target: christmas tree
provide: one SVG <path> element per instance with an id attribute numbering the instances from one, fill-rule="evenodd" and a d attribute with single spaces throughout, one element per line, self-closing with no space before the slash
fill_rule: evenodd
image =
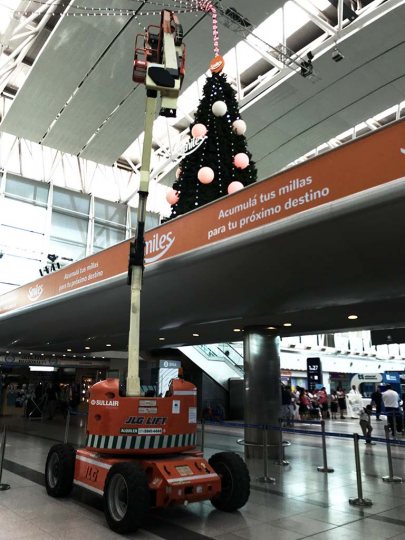
<path id="1" fill-rule="evenodd" d="M 172 204 L 171 219 L 195 209 L 255 182 L 257 178 L 257 171 L 255 165 L 247 148 L 247 143 L 245 135 L 246 125 L 240 116 L 235 92 L 226 79 L 226 75 L 216 71 L 212 76 L 208 77 L 203 89 L 203 95 L 197 110 L 194 123 L 190 126 L 191 130 L 190 140 L 196 138 L 200 141 L 204 138 L 198 149 L 187 155 L 183 158 L 176 173 L 177 178 L 167 196 L 168 203 Z"/>

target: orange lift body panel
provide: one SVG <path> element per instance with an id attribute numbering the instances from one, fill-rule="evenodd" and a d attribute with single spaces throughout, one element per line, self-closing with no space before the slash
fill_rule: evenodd
<path id="1" fill-rule="evenodd" d="M 197 391 L 194 385 L 181 379 L 174 379 L 171 384 L 169 397 L 123 397 L 119 395 L 119 379 L 107 379 L 94 385 L 90 391 L 86 447 L 89 451 L 94 451 L 100 454 L 159 455 L 183 452 L 194 449 L 196 445 L 197 407 L 196 401 Z"/>
<path id="2" fill-rule="evenodd" d="M 154 460 L 119 457 L 115 458 L 97 453 L 84 449 L 79 449 L 76 454 L 74 479 L 75 484 L 103 496 L 106 478 L 110 468 L 115 464 L 133 460 L 140 464 L 146 473 L 152 501 L 152 507 L 165 507 L 171 505 L 208 500 L 221 492 L 221 479 L 202 456 L 201 452 L 187 453 L 175 456 L 164 456 Z"/>

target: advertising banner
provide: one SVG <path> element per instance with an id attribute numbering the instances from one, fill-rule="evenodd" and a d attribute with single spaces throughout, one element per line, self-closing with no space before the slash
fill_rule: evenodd
<path id="1" fill-rule="evenodd" d="M 405 177 L 405 120 L 396 123 L 287 170 L 268 179 L 251 185 L 240 191 L 146 232 L 146 251 L 145 260 L 146 266 L 214 244 L 306 211 L 400 179 Z M 0 296 L 0 315 L 62 295 L 126 273 L 128 262 L 129 240 L 75 263 L 59 271 Z"/>

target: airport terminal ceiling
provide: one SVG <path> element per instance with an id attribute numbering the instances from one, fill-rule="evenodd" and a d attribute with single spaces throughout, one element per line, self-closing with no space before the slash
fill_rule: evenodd
<path id="1" fill-rule="evenodd" d="M 297 52 L 295 62 L 283 67 L 274 50 L 259 42 L 247 50 L 255 62 L 248 66 L 244 58 L 235 61 L 232 54 L 228 61 L 232 81 L 240 96 L 240 108 L 248 126 L 248 145 L 257 164 L 260 178 L 265 178 L 317 146 L 362 121 L 402 100 L 405 93 L 405 79 L 402 60 L 405 51 L 401 36 L 405 21 L 403 3 L 399 0 L 355 4 L 359 14 L 337 26 L 337 10 L 332 1 L 314 0 L 303 5 L 312 15 L 306 24 L 287 37 L 286 46 Z M 135 34 L 158 16 L 151 13 L 156 7 L 153 2 L 136 2 L 140 17 L 51 17 L 27 56 L 27 64 L 20 67 L 20 73 L 10 77 L 8 87 L 0 86 L 13 101 L 8 100 L 0 130 L 55 149 L 108 165 L 118 160 L 118 165 L 139 170 L 140 145 L 135 143 L 143 131 L 145 91 L 131 81 L 131 71 Z M 211 41 L 211 22 L 207 14 L 181 13 L 187 47 L 187 64 L 183 95 L 203 75 L 213 55 Z M 198 95 L 180 102 L 177 122 L 156 121 L 154 148 L 157 157 L 152 172 L 156 180 L 169 185 L 173 180 L 170 148 L 189 125 Z M 221 53 L 227 53 L 245 38 L 222 13 L 232 7 L 252 25 L 252 32 L 272 14 L 284 4 L 280 1 L 268 3 L 262 0 L 250 4 L 240 1 L 218 2 Z M 314 55 L 314 77 L 302 78 L 296 67 L 310 49 Z M 110 8 L 134 9 L 134 1 L 114 1 Z M 331 52 L 337 44 L 344 57 L 343 62 L 333 62 Z M 71 2 L 67 14 L 72 14 L 87 2 Z M 289 1 L 283 12 L 287 18 L 294 4 Z M 173 1 L 167 4 L 182 7 L 184 3 Z M 10 41 L 10 52 L 17 46 Z M 93 46 L 87 47 L 90 38 Z"/>

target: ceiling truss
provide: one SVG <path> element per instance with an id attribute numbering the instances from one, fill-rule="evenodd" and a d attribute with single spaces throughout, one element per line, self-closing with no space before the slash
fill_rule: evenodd
<path id="1" fill-rule="evenodd" d="M 349 24 L 343 18 L 343 0 L 337 0 L 337 24 L 334 28 L 310 0 L 293 0 L 322 31 L 323 35 L 300 51 L 300 56 L 287 48 L 285 38 L 287 30 L 283 29 L 283 42 L 275 47 L 267 43 L 257 36 L 253 25 L 245 26 L 230 16 L 221 3 L 217 2 L 218 16 L 234 31 L 240 34 L 243 41 L 259 53 L 270 65 L 268 72 L 264 75 L 260 75 L 247 85 L 243 86 L 238 57 L 238 45 L 234 50 L 236 61 L 236 72 L 229 77 L 230 81 L 236 89 L 241 112 L 254 105 L 273 89 L 295 74 L 301 67 L 301 59 L 310 49 L 316 58 L 325 53 L 374 20 L 402 4 L 404 0 L 389 0 L 381 4 L 381 0 L 376 0 L 364 8 L 357 9 L 358 17 Z M 0 61 L 0 92 L 2 92 L 2 117 L 6 113 L 12 98 L 5 90 L 10 81 L 21 67 L 28 51 L 49 20 L 60 6 L 58 1 L 47 0 L 42 3 L 35 4 L 36 8 L 27 18 L 21 17 L 19 21 L 13 19 L 2 39 Z M 163 134 L 161 130 L 154 140 L 155 147 L 152 159 L 151 180 L 156 183 L 171 184 L 167 176 L 177 165 L 181 158 L 176 150 L 186 141 L 189 135 L 189 127 L 180 129 L 173 125 L 168 126 Z M 138 184 L 143 133 L 122 156 L 116 165 L 124 175 L 127 183 L 131 183 L 131 189 L 124 192 L 119 188 L 125 202 L 130 201 L 136 194 Z M 28 159 L 38 152 L 38 145 L 25 141 L 27 152 L 22 148 L 20 140 L 0 132 L 0 167 L 5 171 L 10 170 L 10 157 L 19 147 L 19 173 L 23 174 L 24 165 L 21 161 Z M 71 160 L 72 156 L 59 151 L 40 146 L 43 166 L 38 180 L 47 181 L 50 174 L 66 160 Z M 82 192 L 86 192 L 93 183 L 95 167 L 105 167 L 101 165 L 86 166 L 84 158 L 76 158 Z M 180 98 L 176 124 L 182 126 L 191 124 L 198 102 L 196 98 L 194 111 L 183 105 Z M 197 84 L 196 96 L 201 94 L 201 84 Z M 116 175 L 111 173 L 112 180 L 116 181 Z M 12 50 L 13 43 L 17 43 L 16 49 Z M 44 165 L 50 160 L 53 165 Z M 1 144 L 6 138 L 8 143 Z"/>

